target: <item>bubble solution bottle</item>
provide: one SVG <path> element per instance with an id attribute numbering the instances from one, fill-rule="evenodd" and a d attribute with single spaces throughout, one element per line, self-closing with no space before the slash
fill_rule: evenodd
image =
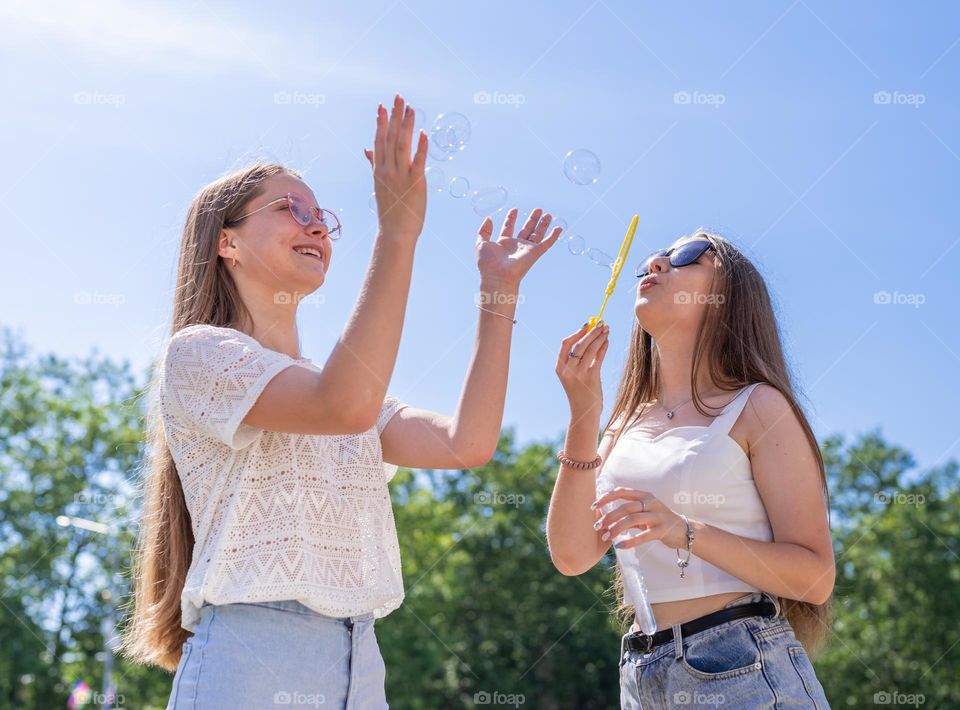
<path id="1" fill-rule="evenodd" d="M 621 550 L 614 547 L 624 584 L 626 600 L 635 605 L 636 620 L 644 634 L 651 635 L 657 631 L 657 626 L 653 611 L 648 599 L 648 594 L 639 565 L 641 546 Z M 598 498 L 613 490 L 616 486 L 601 474 L 597 479 L 597 494 Z M 642 531 L 638 528 L 630 528 L 616 537 L 612 542 L 620 542 L 632 539 Z M 606 515 L 621 505 L 623 501 L 607 503 L 600 510 Z"/>

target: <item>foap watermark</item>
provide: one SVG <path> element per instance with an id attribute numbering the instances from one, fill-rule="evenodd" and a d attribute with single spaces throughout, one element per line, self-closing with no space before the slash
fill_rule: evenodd
<path id="1" fill-rule="evenodd" d="M 74 502 L 82 505 L 105 506 L 114 506 L 119 498 L 119 495 L 97 492 L 87 492 L 85 491 L 74 494 Z"/>
<path id="2" fill-rule="evenodd" d="M 123 710 L 125 703 L 125 699 L 124 695 L 111 692 L 106 693 L 98 691 L 93 691 L 89 697 L 89 707 L 95 707 L 108 706 L 116 710 Z"/>
<path id="3" fill-rule="evenodd" d="M 279 691 L 274 694 L 274 705 L 295 706 L 302 706 L 319 707 L 325 703 L 325 695 L 317 693 L 305 693 L 297 691 Z"/>
<path id="4" fill-rule="evenodd" d="M 318 108 L 327 101 L 324 94 L 320 93 L 312 93 L 293 91 L 276 91 L 273 96 L 273 104 L 278 105 L 301 106 L 309 106 L 314 108 Z"/>
<path id="5" fill-rule="evenodd" d="M 925 504 L 926 498 L 924 494 L 916 493 L 905 493 L 897 491 L 892 492 L 884 491 L 880 491 L 875 494 L 875 500 L 884 505 L 912 505 L 918 507 Z"/>
<path id="6" fill-rule="evenodd" d="M 708 93 L 697 91 L 688 91 L 683 90 L 673 93 L 673 104 L 678 105 L 712 106 L 717 109 L 726 102 L 726 98 L 724 94 L 720 93 Z"/>
<path id="7" fill-rule="evenodd" d="M 925 695 L 914 693 L 903 693 L 896 690 L 892 691 L 879 691 L 873 695 L 874 704 L 893 705 L 910 705 L 917 707 L 925 703 Z"/>
<path id="8" fill-rule="evenodd" d="M 520 305 L 525 302 L 525 298 L 523 294 L 518 294 L 494 292 L 477 292 L 474 297 L 475 305 Z"/>
<path id="9" fill-rule="evenodd" d="M 725 496 L 720 493 L 708 493 L 700 491 L 684 491 L 679 491 L 674 494 L 674 503 L 680 505 L 706 505 L 718 508 L 725 503 Z"/>
<path id="10" fill-rule="evenodd" d="M 673 701 L 674 705 L 721 705 L 725 703 L 725 696 L 720 693 L 704 693 L 697 691 L 692 692 L 684 690 L 673 693 Z"/>
<path id="11" fill-rule="evenodd" d="M 73 102 L 75 105 L 90 106 L 109 106 L 114 108 L 118 108 L 126 103 L 126 95 L 119 93 L 110 93 L 94 91 L 78 91 L 73 93 Z"/>
<path id="12" fill-rule="evenodd" d="M 909 305 L 918 308 L 925 303 L 926 297 L 924 293 L 901 293 L 897 291 L 878 291 L 873 294 L 873 303 L 879 305 Z"/>
<path id="13" fill-rule="evenodd" d="M 697 292 L 679 291 L 674 296 L 674 302 L 681 305 L 688 304 L 722 305 L 725 301 L 724 294 L 710 294 Z"/>
<path id="14" fill-rule="evenodd" d="M 873 93 L 873 103 L 876 105 L 890 105 L 911 106 L 917 109 L 925 103 L 926 99 L 925 94 L 921 93 L 909 93 L 897 91 L 890 91 L 882 90 Z"/>
<path id="15" fill-rule="evenodd" d="M 505 693 L 498 691 L 487 691 L 483 690 L 474 694 L 474 705 L 506 705 L 516 707 L 525 704 L 525 695 L 514 693 Z"/>
<path id="16" fill-rule="evenodd" d="M 102 305 L 118 307 L 125 303 L 125 294 L 108 294 L 96 292 L 82 291 L 78 291 L 73 294 L 73 303 L 76 305 L 93 305 L 98 306 Z"/>
<path id="17" fill-rule="evenodd" d="M 485 90 L 481 90 L 474 93 L 473 98 L 474 105 L 480 105 L 512 106 L 518 108 L 525 103 L 525 95 L 521 93 L 507 93 L 496 91 L 491 92 Z"/>
<path id="18" fill-rule="evenodd" d="M 526 498 L 523 494 L 513 493 L 506 493 L 496 490 L 484 491 L 479 492 L 474 495 L 474 500 L 477 505 L 508 505 L 517 508 L 525 503 Z"/>
<path id="19" fill-rule="evenodd" d="M 325 295 L 321 293 L 304 294 L 297 292 L 293 292 L 279 291 L 274 293 L 274 303 L 278 305 L 287 305 L 292 304 L 303 305 L 322 306 L 325 302 Z"/>

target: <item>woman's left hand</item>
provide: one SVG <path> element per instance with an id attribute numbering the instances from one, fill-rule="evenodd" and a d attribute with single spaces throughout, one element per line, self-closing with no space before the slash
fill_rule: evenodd
<path id="1" fill-rule="evenodd" d="M 638 528 L 642 531 L 634 537 L 617 544 L 618 549 L 628 549 L 653 540 L 660 540 L 664 545 L 676 549 L 685 549 L 687 545 L 687 526 L 682 517 L 649 492 L 623 487 L 618 487 L 595 500 L 593 509 L 601 509 L 611 502 L 622 501 L 614 510 L 603 515 L 597 522 L 596 526 L 599 534 L 608 534 L 606 540 L 613 541 L 622 533 L 631 528 Z"/>
<path id="2" fill-rule="evenodd" d="M 477 247 L 479 268 L 482 281 L 512 284 L 518 285 L 522 279 L 537 260 L 559 239 L 562 229 L 557 226 L 546 236 L 552 217 L 538 208 L 531 213 L 515 239 L 513 235 L 518 212 L 516 208 L 512 208 L 507 214 L 502 226 L 499 238 L 492 240 L 493 222 L 490 217 L 485 218 L 478 232 Z"/>

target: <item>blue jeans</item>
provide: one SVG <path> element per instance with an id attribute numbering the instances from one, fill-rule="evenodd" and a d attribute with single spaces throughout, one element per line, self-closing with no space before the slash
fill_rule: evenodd
<path id="1" fill-rule="evenodd" d="M 637 651 L 626 651 L 622 640 L 620 664 L 621 708 L 631 710 L 714 705 L 723 710 L 759 710 L 767 708 L 810 708 L 816 710 L 830 710 L 823 689 L 816 676 L 812 664 L 786 618 L 781 615 L 777 598 L 764 592 L 757 592 L 725 605 L 729 607 L 768 599 L 777 606 L 774 617 L 755 616 L 733 620 L 685 637 L 681 637 L 679 625 L 673 625 L 674 639 L 645 654 Z"/>
<path id="2" fill-rule="evenodd" d="M 190 710 L 308 708 L 363 710 L 381 710 L 388 707 L 384 692 L 385 668 L 376 640 L 373 613 L 347 618 L 334 618 L 321 615 L 294 601 L 279 601 L 244 604 L 206 605 L 201 608 L 201 621 L 184 645 L 183 654 L 174 678 L 168 710 Z"/>

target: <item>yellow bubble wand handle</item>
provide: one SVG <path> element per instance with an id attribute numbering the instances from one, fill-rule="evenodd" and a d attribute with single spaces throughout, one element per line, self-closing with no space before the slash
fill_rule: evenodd
<path id="1" fill-rule="evenodd" d="M 615 286 L 632 245 L 639 219 L 639 215 L 634 215 L 629 226 L 619 251 L 616 259 L 613 264 L 611 278 L 606 286 L 604 299 L 598 315 L 590 318 L 588 322 L 588 331 L 596 326 L 601 319 L 609 298 L 614 292 Z"/>

